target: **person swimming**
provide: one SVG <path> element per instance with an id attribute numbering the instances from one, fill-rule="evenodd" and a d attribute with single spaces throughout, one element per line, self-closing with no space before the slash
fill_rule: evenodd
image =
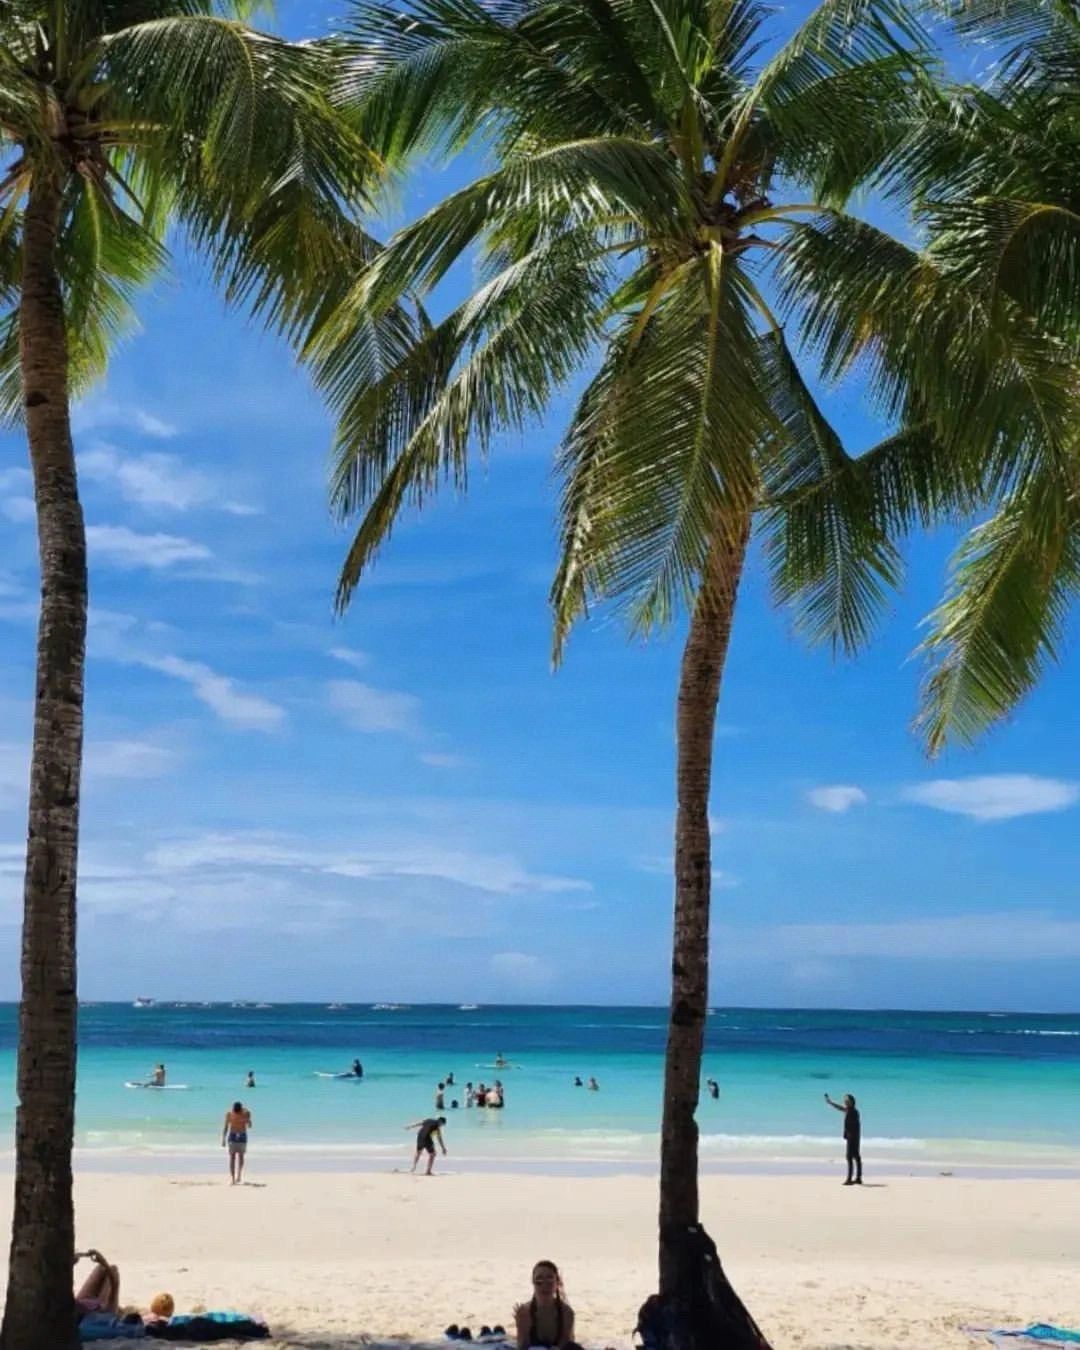
<path id="1" fill-rule="evenodd" d="M 574 1310 L 566 1300 L 561 1276 L 556 1265 L 549 1260 L 540 1260 L 534 1267 L 532 1273 L 533 1294 L 529 1302 L 516 1305 L 514 1311 L 518 1350 L 528 1350 L 532 1347 L 543 1347 L 547 1350 L 564 1350 L 574 1344 Z"/>
<path id="2" fill-rule="evenodd" d="M 706 1080 L 706 1086 L 710 1096 L 714 1099 L 719 1099 L 720 1091 L 719 1085 L 716 1080 L 710 1078 Z"/>
<path id="3" fill-rule="evenodd" d="M 599 1084 L 595 1077 L 590 1077 L 586 1088 L 591 1091 L 599 1091 Z"/>
<path id="4" fill-rule="evenodd" d="M 248 1071 L 245 1086 L 246 1088 L 251 1089 L 256 1087 L 256 1083 L 254 1071 Z"/>

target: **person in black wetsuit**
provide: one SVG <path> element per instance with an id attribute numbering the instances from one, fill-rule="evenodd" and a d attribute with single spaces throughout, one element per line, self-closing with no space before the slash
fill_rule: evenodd
<path id="1" fill-rule="evenodd" d="M 532 1274 L 533 1295 L 529 1302 L 517 1305 L 514 1311 L 518 1350 L 527 1350 L 531 1347 L 545 1347 L 549 1350 L 565 1350 L 574 1345 L 574 1311 L 565 1299 L 561 1277 L 555 1263 L 543 1259 L 535 1264 Z"/>
<path id="2" fill-rule="evenodd" d="M 361 1063 L 357 1057 L 353 1062 L 351 1068 L 351 1074 L 358 1078 L 363 1078 L 363 1068 Z"/>
<path id="3" fill-rule="evenodd" d="M 436 1142 L 445 1157 L 447 1153 L 441 1130 L 446 1123 L 446 1118 L 440 1115 L 436 1118 L 426 1118 L 421 1121 L 411 1123 L 404 1128 L 409 1129 L 417 1128 L 416 1149 L 411 1171 L 415 1172 L 416 1165 L 425 1151 L 428 1155 L 428 1162 L 425 1175 L 432 1175 L 435 1159 L 435 1148 Z"/>
<path id="4" fill-rule="evenodd" d="M 836 1102 L 825 1092 L 825 1102 L 833 1108 L 844 1113 L 843 1135 L 846 1147 L 847 1178 L 843 1185 L 862 1185 L 861 1134 L 861 1120 L 854 1096 L 846 1094 L 842 1103 Z"/>

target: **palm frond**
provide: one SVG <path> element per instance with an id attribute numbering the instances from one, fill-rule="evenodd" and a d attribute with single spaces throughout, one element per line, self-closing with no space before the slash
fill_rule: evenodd
<path id="1" fill-rule="evenodd" d="M 498 170 L 450 196 L 410 226 L 399 232 L 375 261 L 357 294 L 357 301 L 377 312 L 398 300 L 407 290 L 420 296 L 432 288 L 465 251 L 489 232 L 505 245 L 512 231 L 523 239 L 526 251 L 534 245 L 538 231 L 560 234 L 591 222 L 601 225 L 625 214 L 660 231 L 669 228 L 687 206 L 686 192 L 672 161 L 655 147 L 627 138 L 610 137 L 562 144 L 536 154 L 507 161 Z"/>
<path id="2" fill-rule="evenodd" d="M 412 329 L 402 322 L 400 310 L 378 317 L 364 311 L 352 340 L 343 343 L 340 331 L 313 353 L 316 378 L 340 417 L 331 498 L 343 517 L 365 511 L 341 574 L 337 604 L 345 606 L 361 574 L 391 530 L 403 503 L 421 504 L 443 478 L 463 487 L 470 451 L 484 452 L 497 432 L 521 428 L 541 414 L 553 391 L 582 363 L 599 334 L 605 284 L 603 266 L 562 240 L 510 265 L 440 324 L 431 326 L 421 314 Z"/>
<path id="3" fill-rule="evenodd" d="M 956 555 L 949 595 L 930 617 L 930 635 L 922 645 L 931 662 L 918 722 L 931 753 L 940 750 L 951 737 L 968 744 L 1012 710 L 1036 684 L 1047 665 L 1057 660 L 1067 613 L 1080 592 L 1080 515 L 1076 495 L 1067 482 L 1049 475 L 1006 500 L 990 519 L 973 530 Z"/>
<path id="4" fill-rule="evenodd" d="M 625 316 L 601 368 L 583 396 L 559 452 L 558 471 L 564 483 L 560 511 L 561 560 L 552 590 L 556 660 L 571 625 L 592 598 L 611 601 L 628 612 L 633 627 L 643 631 L 665 622 L 692 594 L 719 522 L 752 509 L 759 485 L 753 450 L 776 426 L 759 373 L 751 305 L 736 273 L 709 256 L 686 263 L 639 334 L 636 313 Z"/>
<path id="5" fill-rule="evenodd" d="M 762 518 L 776 601 L 793 608 L 797 630 L 813 644 L 826 642 L 851 654 L 865 644 L 890 591 L 902 582 L 900 553 L 884 524 L 884 514 L 875 498 L 873 476 L 859 472 L 812 396 L 780 331 L 761 338 L 762 358 L 770 379 L 771 403 L 783 429 L 763 453 L 764 490 L 768 504 Z M 903 461 L 909 445 L 893 457 Z"/>

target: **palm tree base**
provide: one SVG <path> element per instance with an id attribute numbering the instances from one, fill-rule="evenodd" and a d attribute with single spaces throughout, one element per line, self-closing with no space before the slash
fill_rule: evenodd
<path id="1" fill-rule="evenodd" d="M 672 1226 L 661 1234 L 662 1246 L 673 1256 L 677 1282 L 670 1296 L 652 1295 L 639 1310 L 637 1330 L 642 1340 L 643 1350 L 772 1350 L 769 1343 L 724 1274 L 715 1244 L 700 1224 L 686 1227 Z"/>

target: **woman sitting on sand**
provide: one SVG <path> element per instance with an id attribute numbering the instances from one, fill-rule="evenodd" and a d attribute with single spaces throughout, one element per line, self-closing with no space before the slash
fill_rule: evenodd
<path id="1" fill-rule="evenodd" d="M 518 1350 L 527 1350 L 531 1347 L 544 1347 L 548 1350 L 564 1350 L 574 1344 L 574 1310 L 565 1300 L 562 1279 L 555 1264 L 547 1259 L 536 1263 L 532 1272 L 533 1295 L 529 1302 L 516 1305 L 514 1312 L 516 1326 Z"/>

